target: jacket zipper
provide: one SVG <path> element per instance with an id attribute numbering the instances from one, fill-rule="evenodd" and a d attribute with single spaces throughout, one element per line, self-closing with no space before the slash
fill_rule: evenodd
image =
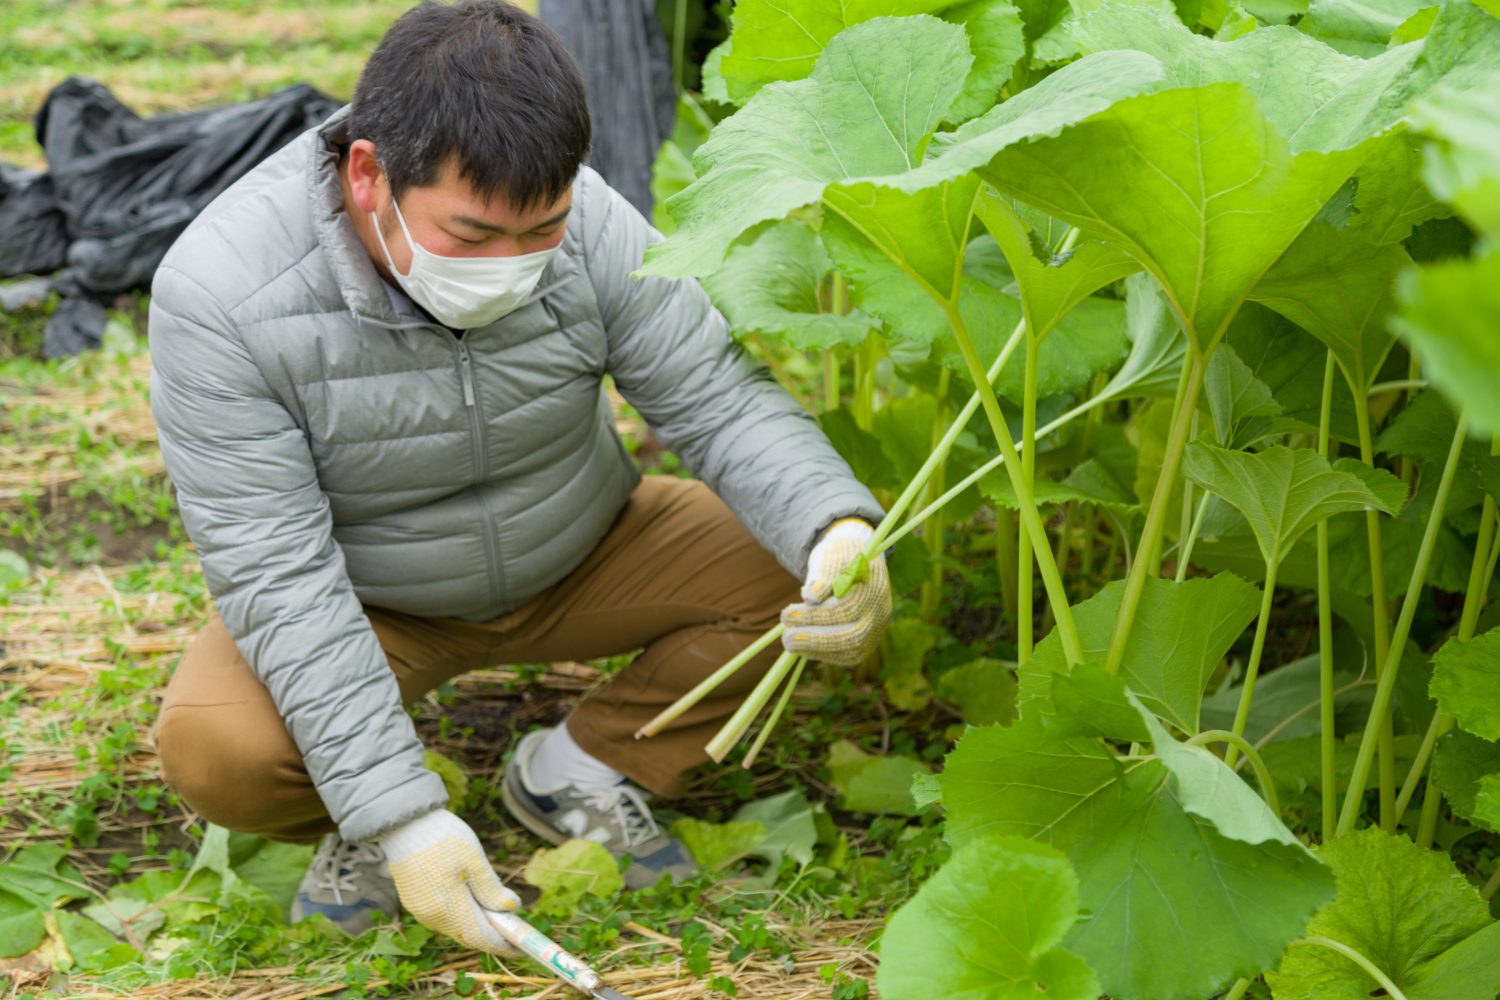
<path id="1" fill-rule="evenodd" d="M 472 494 L 480 511 L 483 524 L 482 536 L 485 548 L 492 601 L 498 601 L 502 589 L 503 571 L 501 566 L 494 523 L 491 513 L 484 499 L 480 486 L 487 472 L 487 449 L 483 416 L 478 405 L 474 382 L 472 357 L 465 341 L 456 339 L 464 403 L 469 412 L 471 424 L 471 438 L 477 482 L 472 489 Z"/>

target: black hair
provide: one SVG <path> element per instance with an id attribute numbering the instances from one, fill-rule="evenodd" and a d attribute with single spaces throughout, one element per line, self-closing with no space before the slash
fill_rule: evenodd
<path id="1" fill-rule="evenodd" d="M 569 188 L 589 151 L 591 135 L 586 93 L 577 65 L 557 35 L 536 18 L 504 0 L 466 0 L 453 4 L 425 0 L 398 18 L 386 32 L 361 73 L 352 102 L 348 139 L 370 139 L 396 198 L 410 188 L 436 184 L 448 159 L 455 157 L 459 174 L 484 200 L 502 194 L 521 212 L 553 203 Z"/>

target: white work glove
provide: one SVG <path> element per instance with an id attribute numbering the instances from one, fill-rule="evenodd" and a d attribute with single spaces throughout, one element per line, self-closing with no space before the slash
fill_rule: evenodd
<path id="1" fill-rule="evenodd" d="M 449 810 L 439 809 L 415 818 L 378 836 L 376 841 L 385 854 L 402 906 L 423 925 L 468 947 L 513 958 L 521 953 L 507 942 L 481 913 L 481 908 L 506 912 L 519 908 L 521 899 L 501 883 L 472 828 Z"/>
<path id="2" fill-rule="evenodd" d="M 883 554 L 869 560 L 866 578 L 854 584 L 842 598 L 833 596 L 833 586 L 845 567 L 854 562 L 874 535 L 873 527 L 859 518 L 845 518 L 832 525 L 810 552 L 807 578 L 802 589 L 803 602 L 791 604 L 780 613 L 785 628 L 782 640 L 784 648 L 812 659 L 839 665 L 852 666 L 860 664 L 877 650 L 891 617 L 892 599 L 888 573 Z"/>

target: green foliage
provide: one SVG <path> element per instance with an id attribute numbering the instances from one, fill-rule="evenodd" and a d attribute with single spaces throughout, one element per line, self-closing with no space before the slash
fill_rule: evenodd
<path id="1" fill-rule="evenodd" d="M 565 914 L 577 908 L 585 896 L 611 898 L 625 886 L 617 863 L 605 848 L 597 842 L 583 839 L 572 839 L 555 848 L 538 850 L 525 867 L 524 876 L 528 883 L 542 889 L 542 895 L 534 906 L 535 911 L 546 914 Z"/>
<path id="2" fill-rule="evenodd" d="M 766 839 L 769 830 L 759 822 L 732 821 L 727 823 L 712 823 L 688 817 L 674 821 L 670 828 L 672 835 L 680 839 L 700 866 L 710 870 L 720 869 L 751 853 Z"/>
<path id="3" fill-rule="evenodd" d="M 1062 941 L 1099 973 L 1103 991 L 1120 997 L 1197 998 L 1241 975 L 1251 975 L 1273 964 L 1288 940 L 1332 893 L 1332 878 L 1238 778 L 1206 750 L 1176 743 L 1122 686 L 1110 693 L 1106 684 L 1095 684 L 1088 715 L 1118 739 L 1149 735 L 1155 756 L 1123 761 L 1097 738 L 1104 733 L 1070 734 L 1066 723 L 1080 712 L 1056 713 L 1063 726 L 1052 726 L 1040 713 L 1025 713 L 1013 727 L 974 727 L 961 740 L 940 778 L 950 840 L 958 847 L 994 836 L 1027 836 L 1064 851 L 1078 874 L 1080 907 L 1091 915 Z M 1098 675 L 1097 668 L 1081 665 L 1072 672 Z M 1239 899 L 1256 898 L 1254 907 L 1239 906 Z"/>
<path id="4" fill-rule="evenodd" d="M 1434 669 L 1431 681 L 1431 694 L 1442 710 L 1454 716 L 1465 730 L 1486 740 L 1500 740 L 1500 659 L 1500 627 L 1464 642 L 1456 638 L 1447 641 L 1433 658 Z"/>
<path id="5" fill-rule="evenodd" d="M 1332 466 L 1312 449 L 1292 449 L 1278 445 L 1256 453 L 1234 451 L 1195 441 L 1188 449 L 1182 472 L 1187 478 L 1226 500 L 1244 515 L 1258 543 L 1266 566 L 1277 566 L 1297 540 L 1317 523 L 1337 513 L 1375 509 L 1394 515 L 1405 500 L 1405 486 L 1391 474 L 1346 459 Z"/>
<path id="6" fill-rule="evenodd" d="M 1078 917 L 1078 883 L 1062 853 L 1020 837 L 974 841 L 959 850 L 891 920 L 883 939 L 878 983 L 883 996 L 895 1000 L 917 1000 L 934 996 L 995 1000 L 1046 995 L 1051 1000 L 1094 1000 L 1100 992 L 1099 982 L 1087 965 L 1059 945 Z M 965 942 L 986 941 L 983 948 L 965 946 Z"/>
<path id="7" fill-rule="evenodd" d="M 468 776 L 457 762 L 435 751 L 427 750 L 424 754 L 424 762 L 426 767 L 440 776 L 449 797 L 448 809 L 453 810 L 460 809 L 467 795 L 469 787 Z"/>
<path id="8" fill-rule="evenodd" d="M 1500 986 L 1500 934 L 1481 895 L 1443 855 L 1418 847 L 1405 838 L 1372 829 L 1354 832 L 1320 848 L 1319 855 L 1334 872 L 1338 895 L 1312 917 L 1306 933 L 1326 937 L 1354 948 L 1381 969 L 1413 1000 L 1492 1000 Z M 1342 954 L 1323 948 L 1302 944 L 1289 949 L 1277 970 L 1267 977 L 1277 1000 L 1365 1000 L 1375 987 L 1368 974 Z"/>
<path id="9" fill-rule="evenodd" d="M 911 791 L 913 779 L 918 775 L 930 773 L 930 768 L 919 761 L 901 756 L 880 756 L 868 754 L 848 740 L 841 740 L 830 746 L 828 762 L 831 784 L 838 793 L 840 806 L 854 812 L 913 814 L 916 810 Z"/>

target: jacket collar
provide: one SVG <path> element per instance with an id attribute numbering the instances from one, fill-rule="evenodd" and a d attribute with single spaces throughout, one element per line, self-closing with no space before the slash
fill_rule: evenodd
<path id="1" fill-rule="evenodd" d="M 345 304 L 356 321 L 387 327 L 438 326 L 399 288 L 382 279 L 353 226 L 343 203 L 343 190 L 338 171 L 339 146 L 347 140 L 350 105 L 344 105 L 317 126 L 311 148 L 309 170 L 310 209 L 317 240 L 332 271 Z M 571 251 L 576 234 L 570 232 L 543 272 L 536 288 L 521 308 L 577 276 L 580 268 Z M 496 323 L 504 324 L 506 316 Z"/>

